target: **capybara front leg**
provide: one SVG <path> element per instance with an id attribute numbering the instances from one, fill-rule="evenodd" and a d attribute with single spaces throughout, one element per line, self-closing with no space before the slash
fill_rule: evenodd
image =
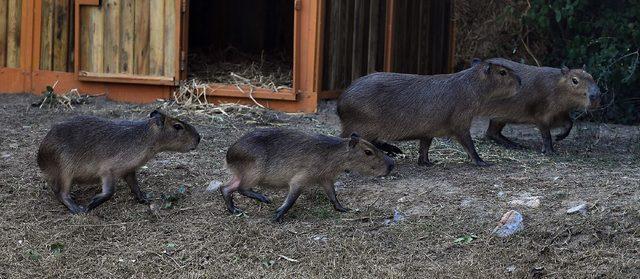
<path id="1" fill-rule="evenodd" d="M 71 181 L 64 181 L 60 179 L 56 178 L 49 181 L 51 187 L 54 193 L 60 202 L 67 207 L 69 211 L 73 214 L 86 213 L 87 209 L 79 205 L 75 202 L 73 197 L 70 192 Z"/>
<path id="2" fill-rule="evenodd" d="M 470 158 L 477 166 L 489 166 L 492 165 L 482 160 L 479 156 L 475 148 L 473 141 L 469 132 L 468 131 L 465 133 L 457 136 L 457 138 L 459 142 L 463 147 Z"/>
<path id="3" fill-rule="evenodd" d="M 345 212 L 349 211 L 349 209 L 341 205 L 337 198 L 333 181 L 324 181 L 323 184 L 323 188 L 325 192 L 325 193 L 332 204 L 335 210 L 341 212 Z"/>
<path id="4" fill-rule="evenodd" d="M 486 138 L 491 140 L 498 144 L 510 149 L 523 149 L 523 146 L 511 140 L 503 135 L 502 131 L 506 125 L 506 123 L 494 120 L 490 120 L 488 128 L 486 132 Z"/>
<path id="5" fill-rule="evenodd" d="M 125 180 L 127 184 L 130 188 L 137 201 L 140 203 L 149 203 L 149 201 L 146 194 L 140 190 L 135 171 L 134 171 L 125 175 Z"/>
<path id="6" fill-rule="evenodd" d="M 301 194 L 301 190 L 299 185 L 290 185 L 290 190 L 284 202 L 276 211 L 275 218 L 274 216 L 274 221 L 279 222 L 287 211 L 291 208 L 300 195 Z"/>
<path id="7" fill-rule="evenodd" d="M 428 154 L 432 141 L 433 138 L 422 138 L 424 139 L 420 139 L 419 150 L 418 165 L 425 166 L 432 166 L 433 164 L 429 159 Z"/>
<path id="8" fill-rule="evenodd" d="M 95 208 L 111 198 L 115 191 L 115 179 L 111 176 L 103 176 L 102 179 L 102 192 L 93 197 L 91 201 L 87 207 L 87 210 L 91 210 Z"/>
<path id="9" fill-rule="evenodd" d="M 573 122 L 571 119 L 567 119 L 563 124 L 562 128 L 562 132 L 555 137 L 556 141 L 560 141 L 566 138 L 570 133 L 573 127 Z"/>
<path id="10" fill-rule="evenodd" d="M 538 125 L 538 128 L 542 137 L 543 143 L 542 149 L 542 153 L 546 154 L 547 155 L 552 155 L 556 153 L 553 147 L 552 137 L 551 134 L 549 126 L 545 125 Z"/>

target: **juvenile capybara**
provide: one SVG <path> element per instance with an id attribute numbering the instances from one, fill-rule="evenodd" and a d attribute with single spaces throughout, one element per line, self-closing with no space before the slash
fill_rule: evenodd
<path id="1" fill-rule="evenodd" d="M 538 127 L 543 141 L 542 153 L 555 153 L 553 146 L 550 130 L 556 127 L 562 127 L 562 132 L 556 136 L 556 140 L 561 140 L 568 136 L 573 125 L 570 115 L 571 111 L 578 109 L 584 109 L 596 107 L 600 101 L 600 90 L 592 76 L 583 69 L 577 69 L 542 67 L 531 66 L 501 58 L 494 58 L 487 60 L 492 63 L 511 68 L 517 75 L 522 77 L 522 85 L 516 97 L 506 100 L 497 101 L 490 106 L 495 109 L 491 114 L 491 120 L 485 136 L 507 147 L 519 147 L 521 146 L 502 135 L 502 131 L 507 123 L 533 123 Z"/>
<path id="2" fill-rule="evenodd" d="M 288 186 L 289 190 L 285 202 L 276 210 L 275 221 L 279 221 L 295 202 L 303 189 L 315 185 L 321 185 L 335 210 L 343 212 L 349 211 L 338 202 L 334 187 L 334 182 L 337 176 L 346 170 L 354 171 L 367 175 L 386 175 L 394 168 L 394 161 L 370 143 L 353 133 L 349 138 L 341 138 L 317 134 L 308 134 L 303 132 L 287 129 L 270 128 L 272 129 L 260 129 L 247 133 L 235 142 L 228 150 L 226 156 L 226 164 L 232 175 L 230 182 L 220 188 L 223 197 L 227 208 L 231 213 L 241 212 L 234 204 L 232 194 L 237 191 L 244 196 L 266 203 L 270 203 L 269 199 L 263 195 L 253 191 L 252 187 L 259 185 L 277 187 L 283 187 Z"/>
<path id="3" fill-rule="evenodd" d="M 73 213 L 82 213 L 93 209 L 108 200 L 114 194 L 116 180 L 121 178 L 125 180 L 137 200 L 142 203 L 147 201 L 146 195 L 140 190 L 136 176 L 136 170 L 148 161 L 157 153 L 165 151 L 187 152 L 196 148 L 200 140 L 200 136 L 194 127 L 184 122 L 166 115 L 158 110 L 151 112 L 149 119 L 135 121 L 119 120 L 111 120 L 90 116 L 79 116 L 62 123 L 54 125 L 42 141 L 37 156 L 38 165 L 43 172 L 48 183 L 59 200 Z M 102 192 L 94 197 L 86 208 L 77 204 L 70 195 L 72 184 L 98 183 L 100 180 L 102 184 Z"/>
<path id="4" fill-rule="evenodd" d="M 491 100 L 509 98 L 516 94 L 521 80 L 507 67 L 479 61 L 469 68 L 453 74 L 431 75 L 419 75 L 392 73 L 373 73 L 355 80 L 339 98 L 337 109 L 342 125 L 342 136 L 355 132 L 382 150 L 392 153 L 400 153 L 400 149 L 384 141 L 393 141 L 420 140 L 418 164 L 423 165 L 431 165 L 428 156 L 428 151 L 434 137 L 453 137 L 462 145 L 471 159 L 476 165 L 483 166 L 489 165 L 480 158 L 475 149 L 470 133 L 470 128 L 473 117 L 483 112 L 486 103 Z"/>

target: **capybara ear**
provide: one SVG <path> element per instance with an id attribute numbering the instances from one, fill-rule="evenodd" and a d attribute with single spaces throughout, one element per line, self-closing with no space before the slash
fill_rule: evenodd
<path id="1" fill-rule="evenodd" d="M 563 75 L 565 75 L 569 73 L 570 69 L 568 67 L 564 66 L 562 66 L 561 71 Z"/>
<path id="2" fill-rule="evenodd" d="M 583 64 L 582 69 L 586 71 L 587 66 L 585 65 L 587 64 Z"/>
<path id="3" fill-rule="evenodd" d="M 487 76 L 488 75 L 491 73 L 491 69 L 493 64 L 491 63 L 486 63 L 486 65 L 484 67 L 484 72 Z"/>
<path id="4" fill-rule="evenodd" d="M 481 63 L 482 61 L 481 59 L 477 58 L 473 58 L 471 62 L 471 66 L 475 66 L 477 64 Z"/>
<path id="5" fill-rule="evenodd" d="M 349 145 L 352 149 L 353 148 L 359 143 L 360 137 L 357 133 L 352 133 L 350 137 Z"/>
<path id="6" fill-rule="evenodd" d="M 165 121 L 165 114 L 158 110 L 155 110 L 150 113 L 150 118 L 153 118 L 157 120 L 155 121 L 158 126 L 162 127 Z"/>

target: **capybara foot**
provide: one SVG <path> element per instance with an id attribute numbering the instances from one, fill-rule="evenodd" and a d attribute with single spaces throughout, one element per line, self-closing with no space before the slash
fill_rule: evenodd
<path id="1" fill-rule="evenodd" d="M 433 162 L 429 160 L 420 160 L 419 158 L 418 163 L 418 165 L 421 166 L 429 167 L 434 166 L 434 162 Z"/>
<path id="2" fill-rule="evenodd" d="M 334 204 L 334 208 L 336 211 L 343 212 L 343 213 L 346 212 L 350 211 L 350 209 L 343 206 L 339 204 L 335 205 Z"/>
<path id="3" fill-rule="evenodd" d="M 508 149 L 525 149 L 525 146 L 524 146 L 513 141 L 501 135 L 494 135 L 488 134 L 486 137 L 496 143 Z"/>
<path id="4" fill-rule="evenodd" d="M 149 204 L 150 202 L 149 196 L 146 192 L 142 192 L 138 195 L 136 195 L 136 201 L 141 204 Z"/>
<path id="5" fill-rule="evenodd" d="M 488 167 L 493 165 L 493 164 L 486 162 L 482 160 L 477 160 L 479 161 L 474 162 L 476 166 L 483 167 Z"/>
<path id="6" fill-rule="evenodd" d="M 88 211 L 88 209 L 82 206 L 79 206 L 79 205 L 75 207 L 69 209 L 71 214 L 80 214 L 87 213 Z"/>

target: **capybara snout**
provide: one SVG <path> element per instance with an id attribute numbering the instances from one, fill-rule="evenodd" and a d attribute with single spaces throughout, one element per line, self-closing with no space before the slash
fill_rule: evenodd
<path id="1" fill-rule="evenodd" d="M 384 176 L 389 174 L 395 165 L 394 160 L 369 142 L 363 139 L 356 133 L 352 133 L 350 137 L 349 147 L 352 149 L 350 150 L 351 156 L 348 168 L 365 175 L 378 176 Z"/>
<path id="2" fill-rule="evenodd" d="M 158 128 L 162 130 L 160 140 L 166 147 L 166 151 L 186 152 L 191 151 L 196 149 L 201 139 L 200 135 L 192 125 L 175 118 L 169 117 L 162 112 L 155 110 L 150 114 L 150 118 L 155 119 Z"/>

